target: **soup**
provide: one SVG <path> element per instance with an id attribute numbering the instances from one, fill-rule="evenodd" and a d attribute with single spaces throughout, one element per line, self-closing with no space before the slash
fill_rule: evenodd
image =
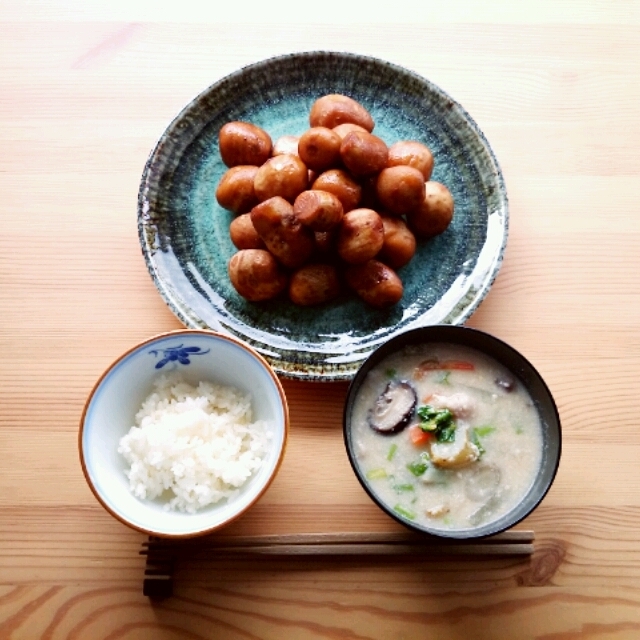
<path id="1" fill-rule="evenodd" d="M 351 417 L 352 445 L 355 461 L 372 492 L 400 517 L 431 529 L 465 530 L 489 524 L 513 509 L 529 491 L 541 465 L 543 445 L 540 418 L 527 390 L 507 369 L 488 356 L 472 348 L 451 344 L 411 345 L 382 361 L 368 373 L 358 392 Z"/>

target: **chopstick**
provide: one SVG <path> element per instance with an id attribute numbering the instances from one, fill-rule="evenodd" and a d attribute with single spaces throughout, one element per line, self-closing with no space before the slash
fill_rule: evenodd
<path id="1" fill-rule="evenodd" d="M 534 531 L 514 530 L 477 540 L 443 539 L 406 532 L 356 532 L 313 534 L 290 534 L 228 537 L 214 536 L 183 540 L 175 540 L 150 537 L 148 542 L 143 543 L 141 554 L 208 550 L 215 551 L 216 555 L 229 554 L 292 555 L 398 555 L 402 554 L 503 555 L 533 554 Z"/>
<path id="2" fill-rule="evenodd" d="M 404 555 L 449 557 L 454 556 L 527 556 L 534 552 L 534 532 L 530 530 L 511 530 L 486 538 L 475 540 L 442 539 L 410 532 L 355 532 L 241 536 L 211 536 L 182 540 L 176 540 L 151 537 L 142 544 L 140 554 L 146 556 L 145 578 L 143 584 L 143 594 L 153 598 L 165 598 L 172 594 L 173 584 L 172 580 L 174 565 L 181 555 L 216 558 L 247 555 L 252 556 L 396 556 Z"/>

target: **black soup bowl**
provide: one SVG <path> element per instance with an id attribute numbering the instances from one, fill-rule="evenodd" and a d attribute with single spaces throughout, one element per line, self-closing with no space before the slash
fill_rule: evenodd
<path id="1" fill-rule="evenodd" d="M 549 490 L 555 478 L 561 455 L 561 426 L 557 406 L 547 385 L 533 365 L 520 353 L 500 339 L 479 330 L 453 325 L 437 325 L 413 329 L 393 337 L 374 351 L 358 370 L 348 389 L 343 416 L 343 436 L 349 460 L 359 482 L 374 502 L 391 517 L 414 531 L 450 539 L 474 539 L 496 534 L 511 527 L 529 515 L 540 503 Z M 486 396 L 490 402 L 520 385 L 528 394 L 540 421 L 542 447 L 540 463 L 528 489 L 524 488 L 518 501 L 504 512 L 505 506 L 494 508 L 508 483 L 508 478 L 500 488 L 504 479 L 498 466 L 483 462 L 484 449 L 492 441 L 480 442 L 477 437 L 478 433 L 485 435 L 494 428 L 486 425 L 475 428 L 473 420 L 464 415 L 464 405 L 457 409 L 466 420 L 458 420 L 455 407 L 428 422 L 432 428 L 436 423 L 442 432 L 427 432 L 427 438 L 443 437 L 447 442 L 446 425 L 462 425 L 466 438 L 475 443 L 469 450 L 478 460 L 448 469 L 436 468 L 438 460 L 429 445 L 417 450 L 412 462 L 401 457 L 392 463 L 385 462 L 402 453 L 389 434 L 403 434 L 413 427 L 419 441 L 421 435 L 416 423 L 426 424 L 424 414 L 418 415 L 418 409 L 425 402 L 416 396 L 414 387 L 404 379 L 394 379 L 396 371 L 375 372 L 379 364 L 393 355 L 441 349 L 446 348 L 469 348 L 494 360 L 507 379 L 491 380 L 489 384 L 495 386 L 495 392 Z M 477 464 L 472 475 L 464 476 L 464 493 L 471 493 L 479 506 L 466 525 L 447 523 L 446 504 L 429 510 L 429 517 L 421 518 L 415 515 L 426 506 L 420 499 L 421 484 L 402 484 L 396 473 L 407 475 L 405 468 L 418 477 L 431 467 L 432 476 L 438 482 L 438 474 L 450 478 L 452 473 L 461 478 L 463 470 Z M 377 455 L 383 466 L 365 471 L 360 465 L 358 453 L 370 454 L 354 432 L 355 415 L 359 396 L 367 393 L 378 398 L 367 415 L 367 426 L 383 444 L 386 455 Z M 398 483 L 393 487 L 398 497 L 397 501 L 416 506 L 404 508 L 389 498 L 390 489 L 380 492 L 380 483 Z M 370 374 L 376 376 L 378 386 L 384 391 L 378 396 L 362 387 Z M 443 363 L 441 384 L 448 383 L 445 367 L 463 367 L 464 363 L 453 363 Z M 507 445 L 505 457 L 514 455 Z M 426 475 L 417 481 L 431 482 Z M 451 387 L 453 394 L 457 391 L 455 381 Z M 359 412 L 362 419 L 364 410 L 361 406 Z M 458 394 L 457 401 L 465 395 Z"/>

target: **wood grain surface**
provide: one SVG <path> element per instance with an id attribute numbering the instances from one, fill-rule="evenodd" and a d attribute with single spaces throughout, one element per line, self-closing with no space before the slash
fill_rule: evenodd
<path id="1" fill-rule="evenodd" d="M 640 1 L 410 3 L 378 13 L 372 6 L 360 22 L 352 9 L 330 1 L 316 25 L 312 15 L 283 15 L 283 6 L 248 3 L 255 13 L 230 6 L 221 14 L 211 7 L 198 14 L 193 3 L 151 9 L 151 5 L 4 0 L 0 12 L 0 638 L 21 639 L 391 639 L 637 639 L 640 635 L 640 440 L 637 408 L 640 373 Z M 173 116 L 206 86 L 243 65 L 286 52 L 318 49 L 353 51 L 387 59 L 428 77 L 463 104 L 487 135 L 503 168 L 510 200 L 510 234 L 504 264 L 492 290 L 468 324 L 489 331 L 521 350 L 544 375 L 559 405 L 564 434 L 563 456 L 556 482 L 541 506 L 521 526 L 536 532 L 535 552 L 531 558 L 332 557 L 328 558 L 221 558 L 179 564 L 174 597 L 155 605 L 141 595 L 144 560 L 138 553 L 144 536 L 115 521 L 96 503 L 81 474 L 76 445 L 79 418 L 89 389 L 108 364 L 137 340 L 181 326 L 159 297 L 144 265 L 136 233 L 136 197 L 143 165 L 153 145 Z M 279 477 L 252 511 L 228 529 L 230 535 L 397 531 L 397 526 L 373 505 L 355 480 L 343 451 L 340 420 L 347 385 L 283 381 L 291 411 L 291 442 Z"/>

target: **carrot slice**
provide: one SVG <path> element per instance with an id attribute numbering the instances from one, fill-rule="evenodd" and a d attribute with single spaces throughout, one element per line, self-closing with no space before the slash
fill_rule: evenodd
<path id="1" fill-rule="evenodd" d="M 475 370 L 475 366 L 472 362 L 453 360 L 441 363 L 441 368 L 447 370 L 460 370 L 471 371 Z"/>
<path id="2" fill-rule="evenodd" d="M 415 372 L 416 377 L 420 377 L 429 371 L 449 370 L 470 371 L 476 370 L 473 363 L 467 361 L 455 360 L 444 361 L 440 362 L 436 360 L 425 360 L 416 367 Z"/>
<path id="3" fill-rule="evenodd" d="M 424 431 L 417 425 L 412 425 L 414 426 L 409 427 L 408 431 L 411 441 L 414 446 L 421 446 L 429 442 L 433 435 Z"/>

